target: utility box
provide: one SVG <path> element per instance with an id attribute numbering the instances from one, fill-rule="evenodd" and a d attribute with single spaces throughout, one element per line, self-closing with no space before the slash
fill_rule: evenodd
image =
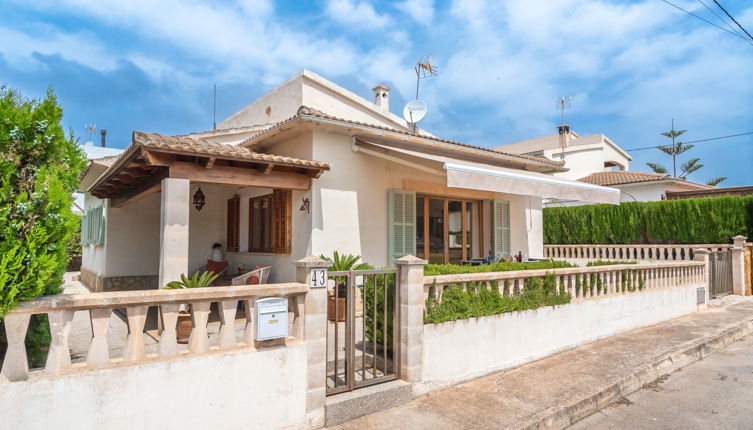
<path id="1" fill-rule="evenodd" d="M 264 298 L 255 301 L 256 319 L 256 340 L 260 341 L 287 337 L 288 331 L 288 302 L 287 298 Z"/>

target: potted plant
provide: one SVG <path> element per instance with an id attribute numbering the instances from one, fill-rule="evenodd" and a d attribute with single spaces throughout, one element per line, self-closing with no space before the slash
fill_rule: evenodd
<path id="1" fill-rule="evenodd" d="M 207 271 L 202 272 L 196 271 L 191 278 L 181 275 L 181 281 L 173 281 L 167 284 L 163 289 L 184 289 L 209 287 L 218 276 L 217 274 Z M 193 327 L 190 307 L 190 303 L 186 308 L 179 311 L 177 325 L 176 324 L 177 340 L 178 344 L 187 344 Z"/>
<path id="2" fill-rule="evenodd" d="M 345 321 L 346 307 L 346 300 L 348 293 L 347 283 L 344 277 L 335 280 L 337 291 L 336 295 L 332 293 L 328 298 L 327 312 L 329 321 L 336 321 L 340 322 Z M 335 250 L 332 258 L 322 255 L 320 256 L 323 260 L 330 261 L 334 264 L 328 270 L 335 272 L 355 270 L 366 270 L 372 267 L 365 263 L 357 263 L 361 255 L 340 254 Z"/>

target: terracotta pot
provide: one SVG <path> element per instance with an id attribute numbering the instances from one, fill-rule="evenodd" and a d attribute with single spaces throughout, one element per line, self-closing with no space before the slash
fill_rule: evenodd
<path id="1" fill-rule="evenodd" d="M 187 344 L 192 330 L 192 322 L 191 313 L 187 312 L 180 312 L 178 315 L 178 319 L 176 327 L 177 337 L 177 342 L 180 344 Z"/>
<path id="2" fill-rule="evenodd" d="M 334 296 L 328 296 L 328 302 L 327 307 L 328 319 L 334 322 L 337 315 L 337 322 L 344 322 L 346 315 L 346 298 L 342 297 L 335 298 Z"/>

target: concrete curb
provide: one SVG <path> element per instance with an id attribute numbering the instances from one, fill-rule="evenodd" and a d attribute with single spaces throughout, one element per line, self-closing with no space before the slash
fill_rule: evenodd
<path id="1" fill-rule="evenodd" d="M 746 321 L 732 325 L 719 333 L 694 340 L 680 346 L 673 351 L 656 357 L 652 362 L 634 369 L 630 375 L 612 382 L 598 389 L 592 394 L 569 405 L 550 408 L 541 412 L 526 422 L 518 425 L 516 429 L 561 429 L 573 424 L 606 407 L 610 404 L 638 390 L 645 384 L 652 382 L 681 368 L 704 358 L 742 338 L 753 332 L 753 317 Z"/>

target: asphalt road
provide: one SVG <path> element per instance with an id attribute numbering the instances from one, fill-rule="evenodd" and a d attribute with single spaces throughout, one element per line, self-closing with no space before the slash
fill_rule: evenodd
<path id="1" fill-rule="evenodd" d="M 749 336 L 712 355 L 706 359 L 690 365 L 654 383 L 648 384 L 638 391 L 570 427 L 577 430 L 634 429 L 753 429 L 753 336 Z"/>

